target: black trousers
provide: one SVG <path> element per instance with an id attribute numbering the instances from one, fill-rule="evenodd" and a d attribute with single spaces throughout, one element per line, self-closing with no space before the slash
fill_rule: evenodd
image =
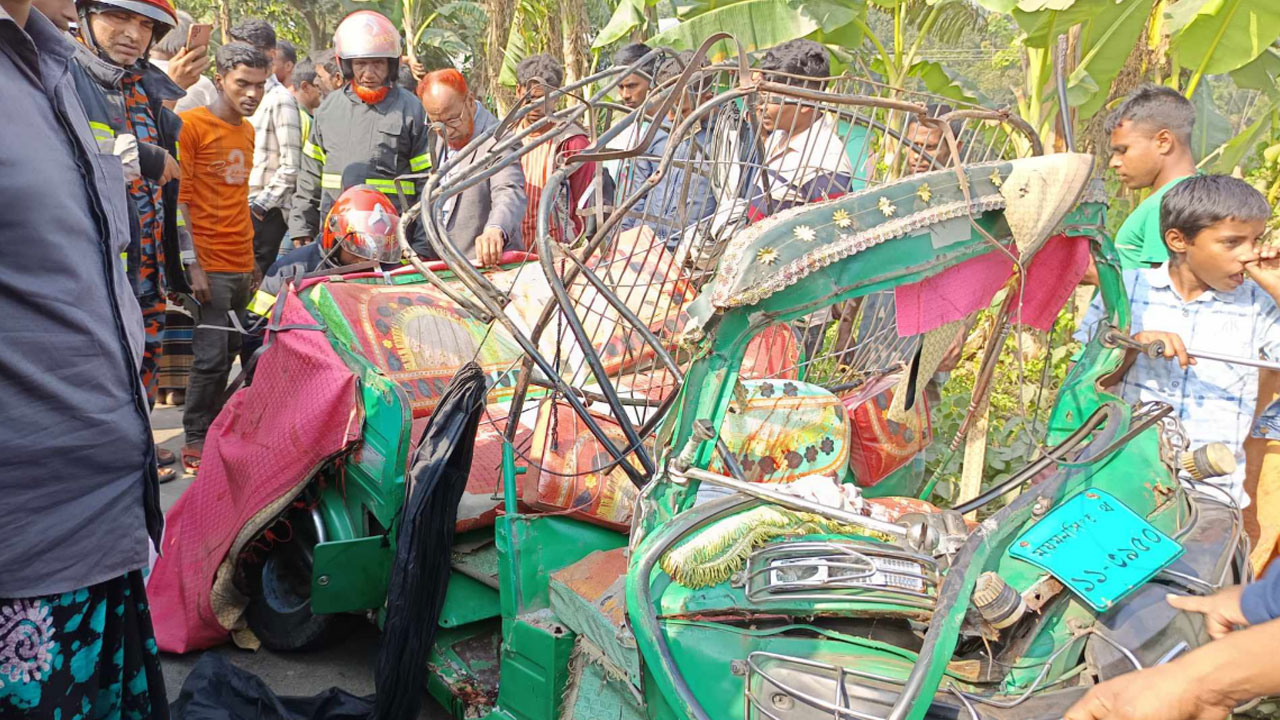
<path id="1" fill-rule="evenodd" d="M 222 408 L 222 396 L 228 384 L 229 374 L 240 345 L 240 332 L 232 324 L 229 313 L 234 313 L 241 319 L 250 299 L 251 273 L 234 273 L 208 272 L 211 298 L 196 308 L 192 345 L 192 366 L 189 374 L 183 417 L 183 422 L 186 444 L 191 445 L 203 442 L 209 427 Z"/>
<path id="2" fill-rule="evenodd" d="M 253 243 L 255 264 L 260 272 L 265 275 L 266 271 L 277 258 L 283 238 L 287 231 L 287 220 L 279 208 L 268 210 L 262 220 L 253 217 L 254 239 Z"/>

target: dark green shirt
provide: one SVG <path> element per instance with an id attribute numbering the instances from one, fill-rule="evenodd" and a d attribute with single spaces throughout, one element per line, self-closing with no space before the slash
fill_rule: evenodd
<path id="1" fill-rule="evenodd" d="M 1120 256 L 1122 269 L 1139 269 L 1166 262 L 1169 257 L 1160 228 L 1160 206 L 1165 193 L 1175 185 L 1190 176 L 1184 176 L 1170 181 L 1156 190 L 1133 210 L 1121 226 L 1115 237 L 1115 246 Z"/>

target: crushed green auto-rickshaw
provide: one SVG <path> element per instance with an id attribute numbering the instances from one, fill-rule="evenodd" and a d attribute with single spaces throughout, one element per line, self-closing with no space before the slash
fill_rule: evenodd
<path id="1" fill-rule="evenodd" d="M 1105 387 L 1127 351 L 1147 349 L 1128 336 L 1129 312 L 1091 156 L 1044 152 L 1039 137 L 1014 116 L 843 76 L 821 80 L 753 74 L 742 52 L 712 64 L 707 51 L 731 42 L 718 36 L 660 81 L 644 107 L 621 114 L 608 98 L 628 67 L 600 73 L 549 95 L 547 116 L 527 125 L 522 104 L 491 132 L 501 142 L 482 158 L 459 153 L 421 178 L 422 198 L 404 217 L 420 224 L 441 261 L 307 278 L 279 296 L 252 384 L 238 392 L 212 432 L 244 441 L 221 460 L 205 446 L 211 480 L 259 498 L 213 520 L 232 530 L 206 563 L 192 617 L 242 644 L 301 651 L 328 642 L 355 616 L 382 622 L 415 446 L 457 368 L 474 361 L 489 379 L 471 466 L 448 559 L 452 570 L 426 673 L 428 691 L 455 716 L 531 720 L 1057 718 L 1095 682 L 1168 661 L 1208 640 L 1201 622 L 1166 605 L 1166 593 L 1205 594 L 1248 578 L 1240 512 L 1211 479 L 1228 471 L 1214 448 L 1191 448 L 1167 405 L 1130 406 Z M 1106 319 L 1073 363 L 1030 453 L 1006 477 L 947 508 L 929 502 L 939 479 L 974 461 L 1000 356 L 1024 351 L 1010 333 L 1054 322 L 1092 258 Z M 570 127 L 590 133 L 590 148 L 565 160 L 542 192 L 538 237 L 497 269 L 477 269 L 446 242 L 442 212 L 463 191 Z M 986 328 L 958 432 L 943 436 L 935 417 L 956 355 L 977 325 Z M 616 189 L 597 182 L 582 207 L 570 207 L 564 181 L 582 162 L 608 169 Z M 768 113 L 812 123 L 780 149 L 759 119 Z M 280 398 L 285 384 L 304 384 L 311 408 Z M 578 235 L 566 232 L 572 212 L 588 219 Z M 921 126 L 942 140 L 922 143 Z"/>

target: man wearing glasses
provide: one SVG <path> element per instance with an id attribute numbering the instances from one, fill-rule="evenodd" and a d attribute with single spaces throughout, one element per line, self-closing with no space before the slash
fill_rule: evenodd
<path id="1" fill-rule="evenodd" d="M 460 253 L 484 266 L 496 265 L 505 250 L 522 250 L 526 246 L 521 227 L 527 204 L 524 175 L 520 163 L 512 163 L 489 178 L 445 200 L 441 213 L 448 239 Z M 418 91 L 429 122 L 434 126 L 442 141 L 435 143 L 436 167 L 449 160 L 473 140 L 498 124 L 497 118 L 479 103 L 469 89 L 462 74 L 453 68 L 429 72 L 419 84 Z M 469 159 L 483 158 L 497 142 L 494 138 L 489 138 L 467 151 Z M 414 241 L 414 247 L 423 257 L 436 258 L 422 236 Z M 456 168 L 464 171 L 467 164 L 465 159 Z"/>

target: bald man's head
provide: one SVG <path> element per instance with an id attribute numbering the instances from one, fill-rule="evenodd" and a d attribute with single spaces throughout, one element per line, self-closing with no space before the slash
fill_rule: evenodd
<path id="1" fill-rule="evenodd" d="M 452 149 L 460 149 L 470 141 L 474 131 L 475 100 L 460 72 L 452 69 L 429 72 L 419 84 L 418 93 L 430 123 L 446 126 L 444 132 Z"/>

